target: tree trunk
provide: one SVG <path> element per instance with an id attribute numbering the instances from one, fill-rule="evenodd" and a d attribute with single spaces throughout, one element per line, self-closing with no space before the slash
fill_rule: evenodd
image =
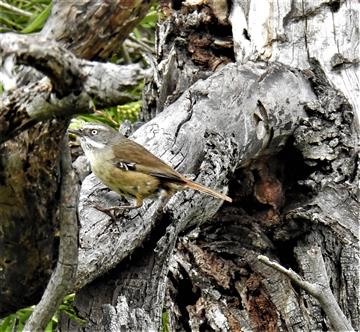
<path id="1" fill-rule="evenodd" d="M 160 329 L 202 331 L 238 331 L 337 330 L 342 326 L 358 329 L 359 308 L 358 269 L 358 220 L 356 144 L 358 129 L 353 110 L 358 109 L 356 73 L 359 33 L 355 28 L 359 7 L 350 1 L 312 4 L 261 2 L 235 2 L 230 10 L 225 3 L 199 1 L 192 5 L 188 2 L 178 5 L 162 4 L 167 17 L 158 28 L 157 67 L 154 79 L 145 86 L 143 118 L 147 123 L 134 133 L 133 138 L 185 174 L 196 174 L 196 180 L 219 190 L 228 182 L 228 193 L 234 200 L 234 204 L 225 204 L 190 191 L 176 195 L 160 215 L 155 203 L 124 217 L 114 226 L 105 215 L 94 213 L 93 204 L 112 204 L 103 198 L 102 187 L 92 175 L 83 182 L 80 210 L 82 225 L 78 288 L 111 269 L 107 274 L 81 288 L 76 297 L 76 306 L 79 316 L 89 320 L 81 329 L 73 322 L 63 318 L 62 330 L 146 331 Z M 315 291 L 311 294 L 282 273 L 258 260 L 260 253 L 301 275 Z M 336 313 L 337 303 L 342 310 Z M 345 38 L 350 30 L 352 38 Z M 334 64 L 334 58 L 343 60 Z"/>
<path id="2" fill-rule="evenodd" d="M 182 173 L 233 198 L 233 203 L 229 204 L 190 190 L 176 194 L 163 209 L 158 201 L 148 202 L 140 209 L 126 212 L 115 222 L 93 207 L 118 204 L 119 198 L 107 193 L 103 185 L 91 174 L 83 180 L 79 201 L 79 261 L 75 285 L 76 296 L 75 307 L 79 316 L 87 321 L 83 327 L 63 316 L 59 325 L 62 331 L 144 331 L 164 329 L 195 331 L 270 331 L 359 329 L 358 244 L 357 153 L 356 149 L 359 127 L 354 111 L 359 110 L 357 80 L 359 32 L 356 28 L 360 4 L 349 1 L 286 2 L 247 1 L 222 1 L 161 1 L 163 16 L 157 31 L 157 54 L 153 78 L 145 85 L 142 118 L 146 123 L 131 136 Z M 0 107 L 0 118 L 9 121 L 0 127 L 0 140 L 19 135 L 2 145 L 2 161 L 0 189 L 2 226 L 0 245 L 3 261 L 0 266 L 1 292 L 0 314 L 8 313 L 19 305 L 20 291 L 25 305 L 34 300 L 33 294 L 40 294 L 53 262 L 54 228 L 59 185 L 58 170 L 60 143 L 68 121 L 57 118 L 41 124 L 32 125 L 51 113 L 28 112 L 36 103 L 47 104 L 58 98 L 54 115 L 74 114 L 85 109 L 94 95 L 94 81 L 103 106 L 106 102 L 101 78 L 93 71 L 84 70 L 90 63 L 80 62 L 60 47 L 55 50 L 65 55 L 52 64 L 54 46 L 44 51 L 46 62 L 37 57 L 34 67 L 49 77 L 57 94 L 50 95 L 40 88 L 41 100 L 28 96 L 25 88 L 15 91 L 25 100 L 22 105 L 14 92 Z M 108 15 L 114 13 L 114 18 L 125 17 L 124 31 L 128 32 L 134 21 L 125 19 L 130 13 L 139 18 L 149 6 L 148 2 L 134 2 L 125 16 L 121 6 L 130 2 L 113 1 L 122 10 L 109 10 L 109 4 L 90 2 L 77 7 L 67 6 L 63 10 L 59 0 L 43 33 L 87 59 L 106 58 L 114 46 L 111 39 L 120 40 Z M 16 54 L 23 64 L 34 49 L 30 48 L 20 55 L 14 44 L 0 41 L 1 48 Z M 64 19 L 79 25 L 79 34 L 69 36 L 66 29 L 52 30 Z M 57 80 L 59 65 L 71 79 Z M 26 84 L 28 76 L 34 80 L 33 71 L 19 82 Z M 86 15 L 72 15 L 80 9 L 86 9 Z M 26 45 L 19 36 L 15 45 Z M 104 34 L 93 34 L 101 27 Z"/>

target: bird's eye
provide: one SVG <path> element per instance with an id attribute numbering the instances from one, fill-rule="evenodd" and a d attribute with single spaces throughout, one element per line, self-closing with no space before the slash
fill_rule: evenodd
<path id="1" fill-rule="evenodd" d="M 92 129 L 94 130 L 91 130 L 91 135 L 97 135 L 98 131 L 96 129 Z"/>

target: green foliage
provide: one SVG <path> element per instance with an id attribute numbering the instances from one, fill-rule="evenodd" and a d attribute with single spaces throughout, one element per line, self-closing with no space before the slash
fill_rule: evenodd
<path id="1" fill-rule="evenodd" d="M 45 22 L 50 12 L 51 8 L 51 0 L 8 0 L 6 1 L 2 0 L 3 5 L 0 4 L 0 32 L 13 31 L 17 31 L 29 33 L 30 32 L 34 32 L 40 30 Z"/>
<path id="2" fill-rule="evenodd" d="M 97 111 L 93 114 L 85 115 L 78 116 L 74 122 L 78 121 L 93 122 L 101 122 L 106 124 L 116 129 L 118 128 L 121 123 L 125 120 L 129 120 L 133 122 L 137 120 L 140 111 L 141 105 L 141 100 L 109 108 L 101 111 Z"/>
<path id="3" fill-rule="evenodd" d="M 65 297 L 63 303 L 59 306 L 58 313 L 58 314 L 63 313 L 68 316 L 71 320 L 75 321 L 77 324 L 81 326 L 85 324 L 87 322 L 79 317 L 78 317 L 73 307 L 74 300 L 75 298 L 75 294 L 70 294 L 66 296 Z"/>
<path id="4" fill-rule="evenodd" d="M 139 24 L 133 31 L 133 33 L 136 39 L 140 40 L 144 38 L 149 38 L 152 42 L 154 39 L 154 30 L 155 30 L 158 18 L 158 10 L 157 8 L 153 6 Z"/>
<path id="5" fill-rule="evenodd" d="M 41 13 L 37 15 L 33 15 L 33 18 L 29 23 L 21 32 L 24 33 L 31 33 L 36 32 L 41 30 L 41 29 L 44 25 L 51 12 L 52 6 L 51 2 Z"/>
<path id="6" fill-rule="evenodd" d="M 34 306 L 30 306 L 32 307 L 24 308 L 19 310 L 15 313 L 8 316 L 1 320 L 0 321 L 0 332 L 12 332 L 16 331 L 18 332 L 23 331 L 24 326 L 27 320 L 30 316 L 33 311 Z M 74 298 L 75 294 L 70 294 L 65 297 L 63 302 L 55 314 L 49 322 L 46 327 L 45 332 L 50 332 L 55 331 L 58 323 L 58 318 L 62 312 L 79 325 L 85 325 L 86 321 L 78 317 L 74 311 L 73 306 Z"/>
<path id="7" fill-rule="evenodd" d="M 169 315 L 168 311 L 164 310 L 166 311 L 163 311 L 162 316 L 162 331 L 160 332 L 170 332 L 170 328 Z"/>
<path id="8" fill-rule="evenodd" d="M 33 307 L 29 307 L 27 308 L 21 309 L 17 311 L 17 312 L 13 314 L 8 316 L 0 321 L 0 332 L 5 332 L 22 331 L 27 320 L 30 316 L 33 310 Z M 48 325 L 53 322 L 53 318 L 49 323 Z"/>

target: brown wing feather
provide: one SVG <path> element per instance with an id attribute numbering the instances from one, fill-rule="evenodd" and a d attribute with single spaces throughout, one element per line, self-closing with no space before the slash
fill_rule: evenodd
<path id="1" fill-rule="evenodd" d="M 114 163 L 123 162 L 130 165 L 137 171 L 154 176 L 160 179 L 174 181 L 184 184 L 186 187 L 194 189 L 227 201 L 232 202 L 231 198 L 223 194 L 217 192 L 211 189 L 187 179 L 168 165 L 154 155 L 145 148 L 137 143 L 123 137 L 121 144 L 114 144 L 113 151 L 115 155 Z"/>
<path id="2" fill-rule="evenodd" d="M 128 139 L 123 138 L 121 143 L 113 145 L 113 151 L 115 156 L 114 161 L 118 162 L 120 161 L 131 164 L 134 164 L 135 170 L 147 174 L 152 175 L 159 178 L 166 180 L 166 179 L 174 181 L 184 182 L 183 178 L 180 173 L 179 173 L 173 169 L 168 165 L 145 148 L 137 143 Z"/>

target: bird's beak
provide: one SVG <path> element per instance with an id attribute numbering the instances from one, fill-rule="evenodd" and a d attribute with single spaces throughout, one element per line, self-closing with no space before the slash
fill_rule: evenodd
<path id="1" fill-rule="evenodd" d="M 68 133 L 73 134 L 77 136 L 80 136 L 81 138 L 82 134 L 82 130 L 80 129 L 77 130 L 73 129 L 68 129 Z"/>

